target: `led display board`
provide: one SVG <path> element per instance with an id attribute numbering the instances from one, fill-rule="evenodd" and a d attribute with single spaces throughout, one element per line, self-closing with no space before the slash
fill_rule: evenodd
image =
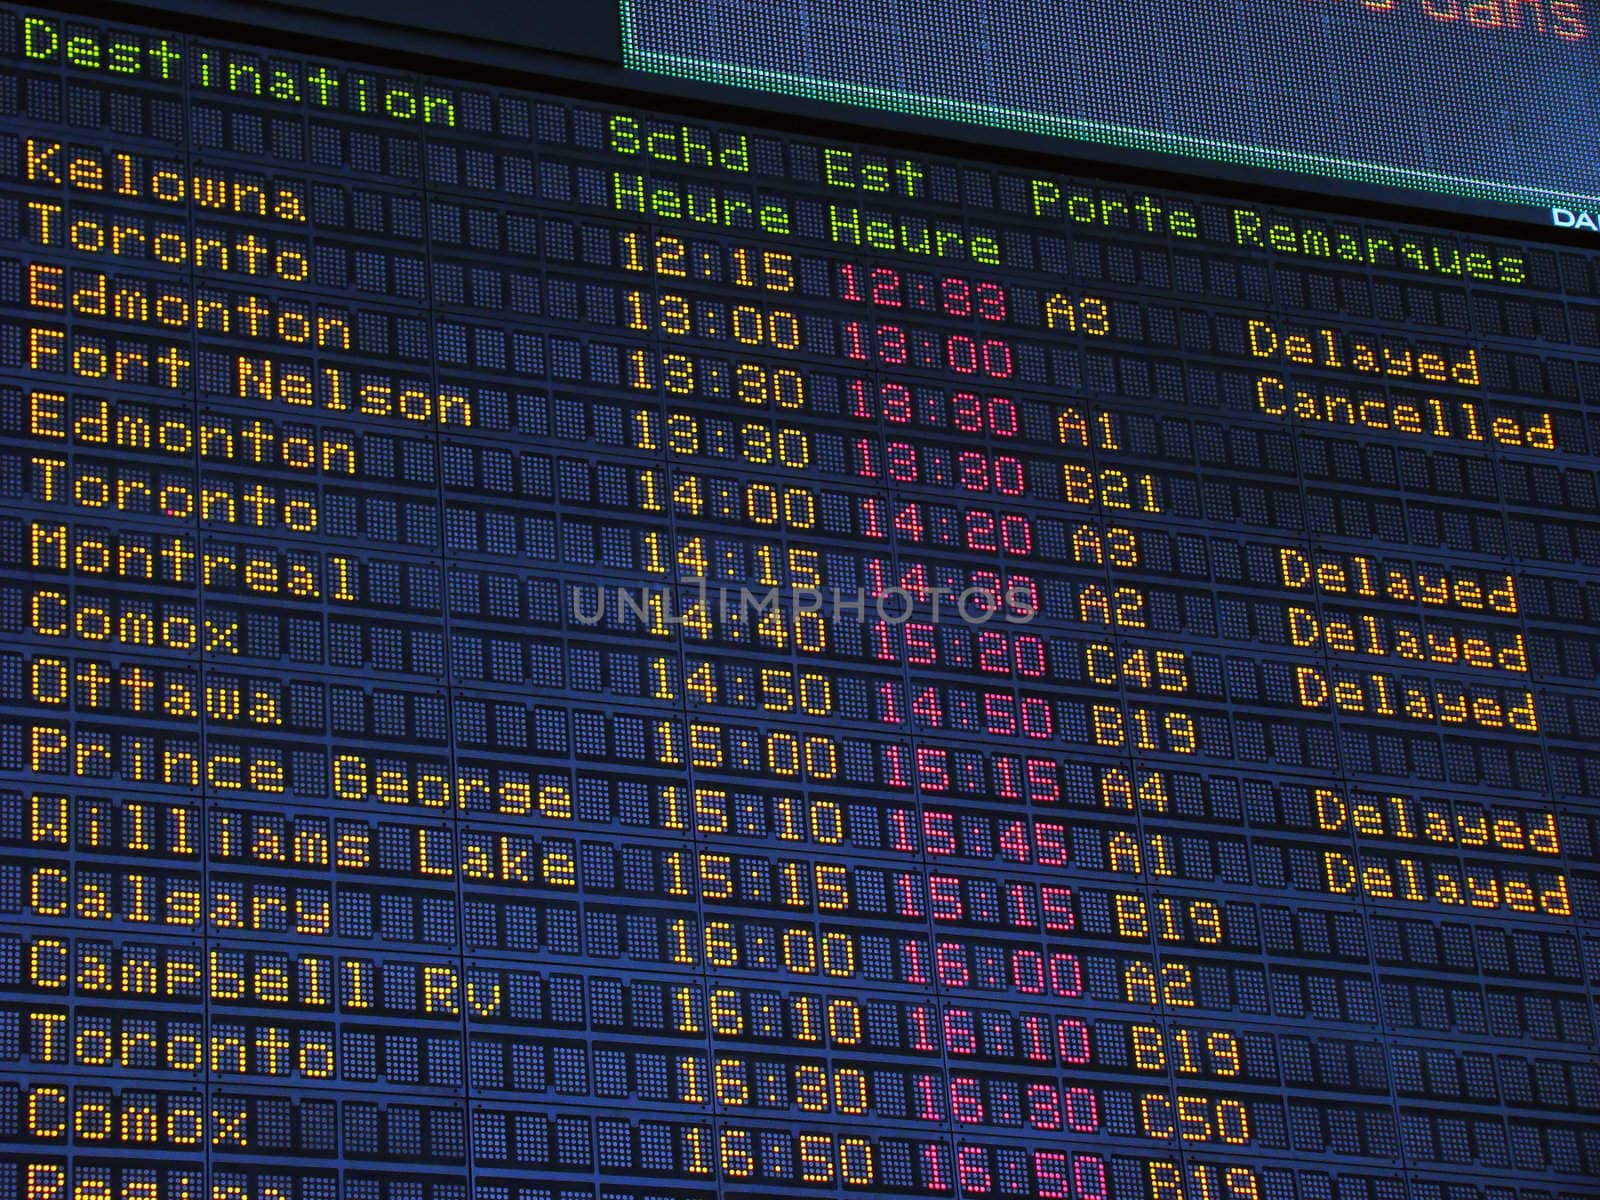
<path id="1" fill-rule="evenodd" d="M 780 130 L 713 109 L 308 48 L 9 6 L 0 12 L 0 1180 L 25 1200 L 643 1200 L 842 1196 L 1078 1200 L 1591 1200 L 1600 1171 L 1600 701 L 1599 256 L 1576 248 L 1097 179 L 878 138 Z"/>
<path id="2" fill-rule="evenodd" d="M 1464 209 L 1490 204 L 1543 223 L 1600 231 L 1600 164 L 1594 131 L 1600 116 L 1600 13 L 1590 0 L 1268 0 L 1194 5 L 1171 2 L 1129 4 L 1114 0 L 967 0 L 905 3 L 895 0 L 623 0 L 625 61 L 645 70 L 828 101 L 1069 139 L 1079 152 L 1118 150 L 1183 156 L 1190 171 L 1220 164 L 1399 189 Z"/>

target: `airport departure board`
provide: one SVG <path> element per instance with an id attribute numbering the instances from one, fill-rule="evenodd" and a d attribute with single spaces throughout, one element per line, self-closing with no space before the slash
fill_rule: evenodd
<path id="1" fill-rule="evenodd" d="M 853 1196 L 1084 1200 L 1590 1200 L 1600 1193 L 1600 690 L 1600 253 L 1562 244 L 1081 177 L 1037 162 L 762 124 L 760 116 L 456 72 L 411 73 L 334 42 L 278 46 L 8 6 L 0 34 L 0 1194 L 34 1200 L 678 1200 Z"/>

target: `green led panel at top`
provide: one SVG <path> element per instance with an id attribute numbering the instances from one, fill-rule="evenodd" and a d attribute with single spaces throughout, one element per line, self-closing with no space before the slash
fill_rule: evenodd
<path id="1" fill-rule="evenodd" d="M 1145 0 L 623 0 L 625 61 L 631 67 L 698 80 L 1063 138 L 1127 151 L 1144 151 L 1548 210 L 1556 224 L 1600 224 L 1600 5 L 1594 0 L 1223 0 L 1200 4 Z"/>

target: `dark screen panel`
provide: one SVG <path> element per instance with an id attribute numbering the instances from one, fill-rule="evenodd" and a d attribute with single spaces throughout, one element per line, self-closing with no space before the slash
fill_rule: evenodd
<path id="1" fill-rule="evenodd" d="M 1583 0 L 1285 0 L 1207 5 L 1086 3 L 1067 5 L 1010 0 L 910 4 L 820 0 L 755 5 L 719 0 L 629 0 L 624 6 L 624 56 L 629 65 L 668 75 L 1063 139 L 1090 146 L 1277 171 L 1392 189 L 1515 206 L 1540 223 L 1594 230 L 1600 217 L 1600 182 L 1588 144 L 1600 72 L 1595 9 Z"/>
<path id="2" fill-rule="evenodd" d="M 291 0 L 270 0 L 285 7 L 311 9 L 369 21 L 380 20 L 387 23 L 614 61 L 618 60 L 616 7 L 608 3 L 581 6 L 457 4 L 445 9 L 411 0 L 387 4 L 383 13 L 374 13 L 372 5 L 353 0 L 340 0 L 312 5 Z"/>
<path id="3" fill-rule="evenodd" d="M 0 970 L 5 1168 L 23 1195 L 537 1198 L 822 1196 L 1578 1200 L 1600 1170 L 1600 1070 L 1595 1066 L 1596 770 L 1596 258 L 1572 251 L 815 137 L 18 9 L 3 13 L 0 157 L 0 622 Z"/>

